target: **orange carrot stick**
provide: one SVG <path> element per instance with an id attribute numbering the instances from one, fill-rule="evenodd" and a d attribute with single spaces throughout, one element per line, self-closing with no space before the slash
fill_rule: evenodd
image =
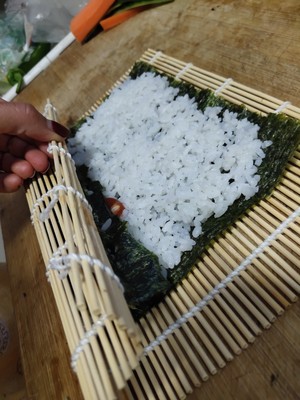
<path id="1" fill-rule="evenodd" d="M 70 25 L 70 29 L 73 34 L 78 41 L 82 42 L 88 35 L 97 25 L 101 19 L 112 5 L 115 0 L 90 0 L 86 6 L 72 19 Z"/>
<path id="2" fill-rule="evenodd" d="M 144 9 L 148 7 L 142 6 L 141 7 L 137 7 L 132 9 L 123 11 L 113 15 L 107 18 L 100 21 L 101 26 L 105 31 L 110 29 L 125 21 L 139 13 L 139 12 L 144 10 Z"/>

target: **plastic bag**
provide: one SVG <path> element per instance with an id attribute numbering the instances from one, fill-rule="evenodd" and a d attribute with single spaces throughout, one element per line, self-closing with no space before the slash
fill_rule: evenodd
<path id="1" fill-rule="evenodd" d="M 26 2 L 18 0 L 8 0 L 6 6 L 7 13 L 18 12 L 23 15 L 31 26 L 32 27 L 31 38 L 33 42 L 43 42 L 56 43 L 69 33 L 69 27 L 71 19 L 79 12 L 82 7 L 86 5 L 87 1 L 83 0 L 27 0 Z"/>
<path id="2" fill-rule="evenodd" d="M 9 70 L 19 64 L 27 51 L 25 44 L 26 44 L 26 39 L 24 29 L 24 21 L 21 15 L 17 13 L 10 14 L 8 15 L 3 12 L 0 15 L 0 94 L 3 94 L 10 86 L 6 79 L 6 76 Z"/>

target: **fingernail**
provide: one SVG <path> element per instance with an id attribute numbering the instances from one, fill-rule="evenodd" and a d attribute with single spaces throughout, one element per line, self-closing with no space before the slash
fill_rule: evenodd
<path id="1" fill-rule="evenodd" d="M 48 120 L 48 125 L 49 129 L 50 129 L 56 133 L 64 138 L 68 137 L 70 132 L 69 131 L 67 128 L 56 121 L 50 120 Z"/>
<path id="2" fill-rule="evenodd" d="M 45 174 L 49 171 L 51 164 L 49 163 L 47 168 L 43 171 L 42 170 L 41 174 Z"/>
<path id="3" fill-rule="evenodd" d="M 28 178 L 30 179 L 34 178 L 35 174 L 36 176 L 36 171 L 34 171 L 33 175 Z"/>

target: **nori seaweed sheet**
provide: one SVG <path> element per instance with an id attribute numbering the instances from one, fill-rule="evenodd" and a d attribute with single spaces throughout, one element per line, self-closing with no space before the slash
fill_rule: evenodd
<path id="1" fill-rule="evenodd" d="M 94 211 L 94 217 L 113 268 L 123 284 L 125 289 L 125 296 L 133 315 L 137 319 L 157 303 L 186 276 L 205 248 L 227 228 L 233 224 L 244 212 L 264 198 L 268 196 L 279 182 L 288 161 L 300 142 L 300 122 L 281 114 L 271 114 L 263 116 L 248 110 L 243 106 L 238 106 L 216 96 L 208 89 L 200 90 L 189 84 L 176 80 L 172 77 L 159 72 L 151 66 L 143 62 L 136 62 L 130 74 L 131 79 L 135 79 L 145 72 L 151 72 L 168 78 L 170 85 L 179 89 L 178 95 L 187 95 L 196 101 L 200 110 L 204 110 L 207 106 L 216 106 L 221 107 L 220 117 L 227 110 L 235 112 L 239 119 L 246 118 L 260 127 L 258 135 L 261 140 L 271 140 L 273 144 L 265 149 L 265 157 L 262 163 L 257 169 L 260 176 L 259 190 L 253 197 L 247 200 L 242 196 L 229 207 L 225 214 L 218 218 L 210 217 L 202 226 L 203 234 L 196 240 L 196 244 L 191 251 L 183 253 L 180 263 L 169 271 L 166 278 L 162 273 L 157 257 L 138 242 L 129 234 L 126 224 L 111 214 L 110 210 L 106 207 L 99 182 L 93 182 L 87 178 L 87 168 L 81 167 L 78 171 L 79 178 L 86 192 L 87 197 Z M 108 218 L 112 218 L 112 224 L 104 233 L 101 229 L 102 225 Z"/>
<path id="2" fill-rule="evenodd" d="M 127 224 L 111 213 L 105 202 L 105 199 L 102 193 L 103 189 L 100 183 L 90 180 L 87 175 L 88 171 L 87 166 L 77 167 L 77 174 L 87 199 L 92 206 L 94 219 L 96 225 L 98 229 L 104 246 L 113 269 L 122 283 L 126 300 L 134 317 L 138 318 L 143 315 L 145 311 L 149 309 L 160 301 L 171 288 L 171 283 L 162 274 L 161 268 L 157 256 L 147 249 L 131 236 L 127 229 Z M 108 228 L 103 229 L 108 220 L 110 224 Z"/>

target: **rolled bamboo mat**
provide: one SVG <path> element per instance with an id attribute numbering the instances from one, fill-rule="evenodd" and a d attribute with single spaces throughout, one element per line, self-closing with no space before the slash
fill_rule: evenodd
<path id="1" fill-rule="evenodd" d="M 115 392 L 122 390 L 131 376 L 133 369 L 137 367 L 142 348 L 138 329 L 132 318 L 123 295 L 123 288 L 117 276 L 113 273 L 94 222 L 90 207 L 85 198 L 76 174 L 74 163 L 64 144 L 52 142 L 48 149 L 53 155 L 53 168 L 47 175 L 40 175 L 30 183 L 26 193 L 33 223 L 47 270 L 47 275 L 50 282 L 72 356 L 71 363 L 78 376 L 84 397 L 88 399 L 115 399 Z M 45 114 L 52 119 L 57 119 L 55 109 L 49 102 L 45 109 Z"/>
<path id="2" fill-rule="evenodd" d="M 50 147 L 54 157 L 54 166 L 52 171 L 33 180 L 26 192 L 37 234 L 72 356 L 72 364 L 76 369 L 85 399 L 182 399 L 195 388 L 215 374 L 266 330 L 286 308 L 296 301 L 300 287 L 299 263 L 300 259 L 300 206 L 300 148 L 286 166 L 283 178 L 271 195 L 249 210 L 220 236 L 200 257 L 189 275 L 160 303 L 135 324 L 124 299 L 120 282 L 111 269 L 100 238 L 96 230 L 89 206 L 82 193 L 71 158 L 66 147 L 53 142 Z M 249 110 L 264 114 L 281 112 L 293 118 L 300 119 L 300 109 L 270 96 L 163 54 L 149 48 L 140 59 L 159 70 L 198 88 L 208 88 L 233 103 L 246 105 Z M 86 114 L 93 112 L 103 100 L 99 100 Z M 128 77 L 128 71 L 115 86 Z M 49 105 L 50 113 L 55 110 Z"/>

